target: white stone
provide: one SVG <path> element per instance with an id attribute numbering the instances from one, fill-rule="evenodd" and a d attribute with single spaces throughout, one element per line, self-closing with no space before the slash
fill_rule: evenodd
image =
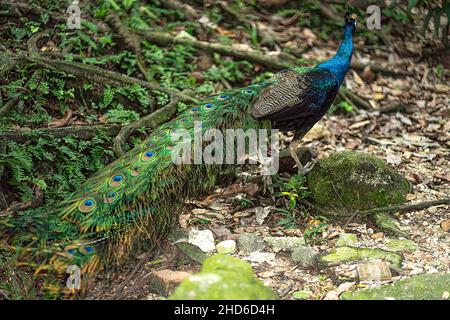
<path id="1" fill-rule="evenodd" d="M 189 243 L 201 248 L 199 249 L 206 253 L 211 253 L 215 250 L 214 237 L 212 231 L 208 229 L 204 230 L 199 230 L 193 229 L 189 231 L 188 242 Z"/>
<path id="2" fill-rule="evenodd" d="M 221 242 L 216 245 L 216 249 L 219 254 L 234 254 L 236 251 L 236 242 L 233 240 L 226 240 Z"/>

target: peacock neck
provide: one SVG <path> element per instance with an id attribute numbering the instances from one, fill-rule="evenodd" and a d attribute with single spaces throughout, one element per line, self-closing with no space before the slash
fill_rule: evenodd
<path id="1" fill-rule="evenodd" d="M 325 62 L 318 65 L 317 68 L 322 68 L 326 69 L 332 73 L 335 77 L 340 87 L 346 74 L 349 69 L 353 50 L 352 37 L 354 26 L 347 24 L 344 28 L 344 35 L 340 45 L 337 52 L 334 57 Z"/>

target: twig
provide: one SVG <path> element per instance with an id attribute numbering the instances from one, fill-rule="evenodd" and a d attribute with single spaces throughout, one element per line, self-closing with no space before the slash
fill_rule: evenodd
<path id="1" fill-rule="evenodd" d="M 176 10 L 178 10 L 182 12 L 188 20 L 195 20 L 198 16 L 198 14 L 195 9 L 188 4 L 179 2 L 180 1 L 172 0 L 166 0 L 161 2 L 161 5 L 169 9 Z"/>
<path id="2" fill-rule="evenodd" d="M 150 128 L 154 128 L 160 124 L 168 120 L 175 113 L 177 109 L 177 105 L 179 101 L 176 97 L 172 97 L 171 102 L 162 108 L 157 110 L 150 114 L 131 124 L 127 126 L 122 127 L 119 133 L 115 138 L 113 146 L 113 150 L 117 156 L 121 156 L 126 153 L 125 145 L 128 137 L 132 132 L 138 128 L 145 127 Z"/>
<path id="3" fill-rule="evenodd" d="M 387 113 L 400 111 L 404 110 L 406 106 L 405 105 L 403 102 L 394 102 L 392 103 L 387 105 L 379 109 L 379 112 L 382 113 Z"/>
<path id="4" fill-rule="evenodd" d="M 19 211 L 23 211 L 29 209 L 39 207 L 43 202 L 43 193 L 41 189 L 36 184 L 34 188 L 35 190 L 35 198 L 31 200 L 13 205 L 6 209 L 0 212 L 0 217 L 4 217 Z"/>
<path id="5" fill-rule="evenodd" d="M 337 191 L 334 185 L 333 181 L 331 182 L 332 188 L 333 190 L 336 195 L 345 207 L 349 213 L 350 212 L 351 212 L 350 208 L 347 206 L 346 202 L 345 202 Z"/>
<path id="6" fill-rule="evenodd" d="M 10 111 L 12 107 L 17 105 L 21 98 L 21 94 L 19 93 L 17 94 L 15 94 L 7 103 L 2 106 L 0 104 L 0 116 L 4 116 L 5 115 Z"/>
<path id="7" fill-rule="evenodd" d="M 349 99 L 357 106 L 362 108 L 363 109 L 368 110 L 372 109 L 372 108 L 368 102 L 360 97 L 358 95 L 347 89 L 343 86 L 341 86 L 339 90 L 340 94 L 344 97 L 344 99 L 347 97 Z"/>

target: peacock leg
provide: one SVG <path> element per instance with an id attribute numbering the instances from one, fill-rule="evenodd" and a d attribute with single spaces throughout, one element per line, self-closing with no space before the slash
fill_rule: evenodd
<path id="1" fill-rule="evenodd" d="M 297 153 L 298 147 L 301 141 L 299 140 L 293 139 L 295 140 L 292 140 L 289 146 L 289 150 L 291 156 L 295 162 L 298 169 L 298 175 L 305 175 L 313 169 L 315 163 L 312 161 L 309 162 L 304 166 L 301 162 Z"/>

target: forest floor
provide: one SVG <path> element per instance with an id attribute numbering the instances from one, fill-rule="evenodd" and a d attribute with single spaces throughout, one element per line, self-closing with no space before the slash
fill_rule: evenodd
<path id="1" fill-rule="evenodd" d="M 199 99 L 231 87 L 237 87 L 267 79 L 288 61 L 310 66 L 333 55 L 340 41 L 343 6 L 324 6 L 304 1 L 301 6 L 294 1 L 272 6 L 251 6 L 240 0 L 228 5 L 221 1 L 189 2 L 168 1 L 164 6 L 137 1 L 119 2 L 111 8 L 111 1 L 95 1 L 90 5 L 82 5 L 82 17 L 86 22 L 81 30 L 67 30 L 61 18 L 66 8 L 39 0 L 42 12 L 34 10 L 28 2 L 17 1 L 10 7 L 5 0 L 0 2 L 0 53 L 34 52 L 41 59 L 77 61 L 130 76 L 134 79 L 154 81 L 161 86 Z M 392 8 L 383 11 L 382 30 L 368 30 L 362 20 L 354 36 L 355 42 L 354 64 L 344 80 L 345 91 L 340 95 L 330 111 L 303 140 L 302 147 L 308 148 L 315 159 L 321 159 L 343 150 L 361 151 L 378 156 L 404 176 L 413 186 L 406 199 L 411 203 L 447 198 L 450 194 L 450 97 L 448 56 L 429 53 L 441 51 L 441 44 L 430 31 L 423 35 L 419 27 L 423 14 L 419 8 L 411 18 Z M 6 74 L 0 65 L 0 141 L 6 141 L 2 146 L 0 209 L 4 213 L 18 205 L 27 209 L 57 201 L 74 190 L 90 175 L 115 158 L 113 144 L 118 131 L 167 103 L 167 95 L 133 83 L 111 83 L 96 74 L 81 81 L 59 65 L 52 69 L 45 60 L 28 60 L 9 69 Z M 261 239 L 271 236 L 284 237 L 305 237 L 308 246 L 317 254 L 334 249 L 342 233 L 356 234 L 352 246 L 387 249 L 392 237 L 369 223 L 351 222 L 346 226 L 322 216 L 300 205 L 288 213 L 274 210 L 272 198 L 262 191 L 261 183 L 250 182 L 245 167 L 231 185 L 220 185 L 212 194 L 188 201 L 177 221 L 177 227 L 187 232 L 193 229 L 212 230 L 216 242 L 239 239 L 244 234 L 253 234 Z M 236 256 L 250 262 L 256 275 L 283 299 L 338 299 L 339 294 L 353 287 L 361 288 L 379 285 L 377 281 L 360 281 L 356 272 L 358 262 L 346 262 L 324 268 L 299 268 L 286 251 L 275 252 L 267 243 L 258 256 L 245 254 L 238 245 Z M 403 261 L 400 269 L 382 283 L 391 283 L 414 274 L 448 273 L 450 269 L 450 209 L 447 204 L 398 215 L 398 225 L 418 247 L 402 252 Z M 159 245 L 159 256 L 143 254 L 119 272 L 103 275 L 87 298 L 97 299 L 165 299 L 165 292 L 152 292 L 151 275 L 156 270 L 198 272 L 201 265 L 192 261 L 179 262 L 183 254 L 170 240 Z M 148 30 L 159 30 L 178 39 L 190 37 L 231 48 L 232 53 L 211 52 L 186 43 L 164 46 L 162 42 L 145 36 Z M 93 138 L 84 136 L 74 126 L 88 127 L 98 125 L 111 130 Z M 46 136 L 22 139 L 19 132 L 25 128 L 44 129 Z M 0 294 L 8 298 L 28 297 L 22 290 L 7 294 L 8 288 L 0 286 Z M 137 130 L 128 141 L 131 145 L 139 142 L 151 129 Z M 243 59 L 238 52 L 263 52 L 266 59 L 255 58 L 250 54 Z M 190 102 L 180 97 L 177 112 L 185 109 Z M 115 13 L 122 25 L 111 23 L 110 13 Z M 68 128 L 68 137 L 58 136 L 58 130 Z M 56 165 L 49 170 L 49 162 Z M 122 27 L 132 31 L 124 33 Z"/>

